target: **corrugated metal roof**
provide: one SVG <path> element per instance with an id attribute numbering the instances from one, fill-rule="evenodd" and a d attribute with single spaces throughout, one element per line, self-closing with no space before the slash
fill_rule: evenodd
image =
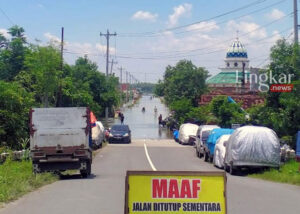
<path id="1" fill-rule="evenodd" d="M 242 72 L 221 72 L 220 73 L 214 76 L 206 81 L 207 84 L 235 84 L 237 83 L 236 79 L 237 79 L 236 75 L 238 74 L 238 83 L 241 83 L 242 76 Z M 247 72 L 246 74 L 248 78 L 250 74 Z"/>

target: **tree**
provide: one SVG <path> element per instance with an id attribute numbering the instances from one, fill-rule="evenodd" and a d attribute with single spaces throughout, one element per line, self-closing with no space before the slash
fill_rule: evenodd
<path id="1" fill-rule="evenodd" d="M 16 39 L 21 39 L 23 43 L 26 43 L 25 32 L 25 30 L 21 27 L 17 26 L 19 25 L 16 25 L 12 26 L 10 29 L 9 27 L 8 33 L 11 35 L 13 40 Z"/>
<path id="2" fill-rule="evenodd" d="M 56 102 L 55 94 L 58 88 L 58 82 L 61 71 L 60 70 L 60 55 L 58 50 L 51 46 L 42 47 L 38 46 L 32 46 L 31 51 L 26 55 L 25 62 L 26 70 L 25 74 L 28 72 L 33 80 L 34 79 L 33 85 L 33 89 L 38 100 L 43 103 L 45 107 L 48 107 L 49 105 L 54 106 Z"/>
<path id="3" fill-rule="evenodd" d="M 10 83 L 6 82 L 0 80 L 0 101 L 1 99 L 0 106 L 0 142 L 6 142 L 6 146 L 14 149 L 18 149 L 18 141 L 23 138 L 27 138 L 28 134 L 29 110 L 34 103 L 33 95 L 29 93 L 18 84 L 15 82 Z"/>
<path id="4" fill-rule="evenodd" d="M 221 127 L 231 128 L 231 124 L 238 123 L 243 125 L 246 121 L 245 113 L 243 112 L 242 111 L 240 105 L 236 103 L 229 103 L 226 96 L 217 96 L 212 100 L 210 104 L 211 106 L 211 111 L 213 114 L 218 120 Z"/>
<path id="5" fill-rule="evenodd" d="M 158 96 L 164 96 L 164 87 L 165 87 L 163 82 L 160 80 L 159 80 L 157 84 L 155 86 L 154 90 L 154 94 Z"/>
<path id="6" fill-rule="evenodd" d="M 169 104 L 177 100 L 184 98 L 190 99 L 193 105 L 193 106 L 197 106 L 199 97 L 206 91 L 206 86 L 205 82 L 208 77 L 208 71 L 203 68 L 194 66 L 191 61 L 182 60 L 177 63 L 175 67 L 169 66 L 166 69 L 164 77 L 164 93 L 167 104 Z"/>
<path id="7" fill-rule="evenodd" d="M 187 118 L 187 113 L 191 111 L 193 107 L 191 100 L 187 99 L 188 98 L 184 98 L 173 102 L 170 106 L 170 109 L 175 112 L 175 116 L 174 114 L 176 120 L 180 122 L 178 123 L 183 123 Z"/>
<path id="8" fill-rule="evenodd" d="M 8 33 L 11 34 L 12 38 L 9 42 L 7 39 L 5 39 L 1 34 L 0 37 L 0 47 L 5 47 L 5 49 L 0 50 L 0 80 L 12 81 L 15 76 L 24 68 L 24 64 L 25 56 L 27 49 L 25 45 L 26 41 L 24 34 L 24 29 L 17 26 L 14 26 L 10 28 Z"/>

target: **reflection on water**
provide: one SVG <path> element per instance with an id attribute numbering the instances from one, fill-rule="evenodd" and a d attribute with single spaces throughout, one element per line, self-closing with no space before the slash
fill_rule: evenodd
<path id="1" fill-rule="evenodd" d="M 124 108 L 122 111 L 125 117 L 124 120 L 124 124 L 128 124 L 132 132 L 132 139 L 167 139 L 172 137 L 170 131 L 166 128 L 160 128 L 158 124 L 158 117 L 161 113 L 164 119 L 169 113 L 169 110 L 165 105 L 161 103 L 159 98 L 150 99 L 150 96 L 143 96 L 136 105 L 131 108 Z M 114 119 L 110 118 L 108 124 L 110 126 L 113 124 L 120 124 L 120 119 Z M 141 112 L 143 107 L 145 107 L 145 112 Z M 154 111 L 156 105 L 157 112 Z"/>

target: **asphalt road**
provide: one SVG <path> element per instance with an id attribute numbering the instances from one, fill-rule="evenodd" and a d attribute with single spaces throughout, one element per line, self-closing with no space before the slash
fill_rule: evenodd
<path id="1" fill-rule="evenodd" d="M 133 140 L 132 145 L 109 145 L 99 151 L 93 162 L 92 169 L 93 175 L 87 179 L 81 179 L 78 175 L 64 177 L 63 179 L 50 185 L 45 186 L 34 192 L 29 193 L 17 201 L 7 204 L 4 208 L 0 209 L 0 214 L 51 214 L 55 213 L 60 214 L 119 214 L 124 212 L 124 186 L 126 170 L 182 170 L 215 171 L 218 169 L 196 157 L 194 148 L 190 146 L 183 146 L 179 145 L 172 140 Z M 281 184 L 254 179 L 241 176 L 228 176 L 227 190 L 228 202 L 228 214 L 235 214 L 300 214 L 300 187 L 291 185 Z"/>

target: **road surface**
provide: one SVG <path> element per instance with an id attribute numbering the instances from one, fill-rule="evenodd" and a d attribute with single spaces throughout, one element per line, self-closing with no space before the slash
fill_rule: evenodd
<path id="1" fill-rule="evenodd" d="M 176 143 L 172 140 L 133 140 L 132 145 L 109 145 L 100 150 L 94 160 L 92 167 L 93 176 L 87 179 L 82 179 L 78 176 L 67 177 L 50 185 L 45 186 L 34 192 L 30 193 L 18 200 L 7 205 L 0 210 L 0 214 L 51 214 L 55 213 L 60 214 L 118 214 L 123 213 L 124 202 L 125 178 L 126 170 L 153 170 L 154 168 L 158 170 L 182 170 L 213 171 L 218 170 L 210 164 L 198 159 L 195 154 L 195 149 L 191 146 L 183 146 Z M 291 185 L 281 184 L 238 176 L 232 176 L 228 174 L 228 184 L 227 188 L 228 204 L 228 214 L 235 214 L 300 214 L 300 187 Z"/>

